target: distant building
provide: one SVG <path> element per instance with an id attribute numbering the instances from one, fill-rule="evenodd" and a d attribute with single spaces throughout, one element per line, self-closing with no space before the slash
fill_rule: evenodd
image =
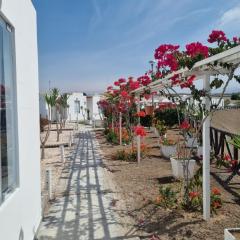
<path id="1" fill-rule="evenodd" d="M 93 95 L 91 96 L 87 96 L 87 108 L 89 111 L 89 120 L 101 120 L 101 113 L 97 103 L 100 101 L 101 97 L 101 95 Z"/>
<path id="2" fill-rule="evenodd" d="M 67 119 L 69 121 L 83 121 L 87 119 L 87 99 L 86 94 L 78 92 L 74 93 L 69 94 L 68 102 L 69 108 L 68 106 Z"/>

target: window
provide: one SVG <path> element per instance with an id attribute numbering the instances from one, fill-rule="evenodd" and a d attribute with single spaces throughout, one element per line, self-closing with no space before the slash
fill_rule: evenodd
<path id="1" fill-rule="evenodd" d="M 10 193 L 17 187 L 18 181 L 17 173 L 18 165 L 16 143 L 17 136 L 16 127 L 16 113 L 15 109 L 16 103 L 16 93 L 14 69 L 13 31 L 10 26 L 0 19 L 0 146 L 0 200 L 0 204 L 5 200 L 6 196 Z"/>

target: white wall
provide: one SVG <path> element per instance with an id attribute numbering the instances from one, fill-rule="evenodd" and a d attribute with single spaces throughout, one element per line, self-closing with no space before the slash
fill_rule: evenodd
<path id="1" fill-rule="evenodd" d="M 76 121 L 78 119 L 80 121 L 84 120 L 83 114 L 82 113 L 82 109 L 80 109 L 80 114 L 77 114 L 75 110 L 75 101 L 78 100 L 80 101 L 80 107 L 83 107 L 84 112 L 86 120 L 87 118 L 87 112 L 86 114 L 85 110 L 87 107 L 87 100 L 83 93 L 71 93 L 68 99 L 68 103 L 69 107 L 68 112 L 68 121 Z"/>
<path id="2" fill-rule="evenodd" d="M 1 15 L 7 19 L 15 29 L 16 66 L 17 92 L 17 105 L 18 127 L 19 157 L 19 172 L 20 186 L 0 207 L 0 239 L 5 240 L 17 240 L 21 239 L 28 240 L 32 240 L 35 232 L 39 225 L 41 218 L 41 199 L 40 176 L 39 121 L 39 101 L 38 72 L 36 18 L 36 13 L 30 0 L 2 0 Z M 19 238 L 21 232 L 23 237 Z"/>
<path id="3" fill-rule="evenodd" d="M 39 94 L 39 109 L 41 117 L 45 118 L 47 117 L 48 119 L 48 109 L 45 99 L 44 94 Z"/>
<path id="4" fill-rule="evenodd" d="M 100 102 L 101 96 L 102 95 L 95 95 L 91 96 L 88 96 L 87 99 L 87 107 L 90 111 L 90 119 L 93 120 L 101 120 L 101 118 L 99 112 L 98 106 L 97 104 L 99 100 Z"/>

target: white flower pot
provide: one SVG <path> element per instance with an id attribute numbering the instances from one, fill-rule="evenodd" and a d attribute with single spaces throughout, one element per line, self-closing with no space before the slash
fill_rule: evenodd
<path id="1" fill-rule="evenodd" d="M 170 146 L 166 145 L 161 145 L 161 150 L 162 154 L 165 158 L 169 158 L 174 155 L 176 154 L 177 149 L 177 145 L 168 145 Z"/>
<path id="2" fill-rule="evenodd" d="M 197 139 L 192 137 L 190 137 L 187 139 L 186 146 L 190 148 L 193 147 L 197 147 L 198 145 Z"/>
<path id="3" fill-rule="evenodd" d="M 193 177 L 195 173 L 195 169 L 196 161 L 192 159 L 188 160 L 178 160 L 173 157 L 171 157 L 171 163 L 173 176 L 176 178 L 184 178 L 184 165 L 188 164 L 187 163 L 187 161 L 189 161 L 188 166 L 188 173 L 189 179 Z M 187 172 L 187 169 L 186 170 Z"/>
<path id="4" fill-rule="evenodd" d="M 240 233 L 240 228 L 230 228 L 228 229 L 224 229 L 224 240 L 236 240 L 240 238 L 237 238 L 231 233 L 236 232 Z"/>

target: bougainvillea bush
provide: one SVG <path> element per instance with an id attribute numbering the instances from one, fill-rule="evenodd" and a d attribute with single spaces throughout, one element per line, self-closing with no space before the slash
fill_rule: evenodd
<path id="1" fill-rule="evenodd" d="M 147 100 L 157 93 L 153 92 L 150 86 L 152 82 L 157 81 L 162 87 L 158 94 L 167 96 L 174 103 L 171 107 L 161 105 L 155 113 L 155 118 L 170 126 L 178 125 L 185 143 L 191 134 L 192 128 L 192 121 L 198 120 L 198 127 L 194 126 L 195 130 L 195 138 L 197 139 L 201 133 L 201 129 L 204 122 L 215 110 L 206 108 L 203 101 L 204 97 L 211 99 L 209 92 L 198 88 L 195 83 L 196 78 L 195 74 L 182 74 L 181 69 L 191 70 L 196 62 L 200 61 L 237 46 L 240 45 L 240 37 L 233 37 L 231 40 L 222 30 L 213 30 L 208 37 L 208 44 L 204 44 L 198 41 L 186 44 L 183 48 L 176 44 L 162 44 L 155 50 L 154 57 L 157 63 L 156 68 L 150 71 L 136 79 L 131 78 L 127 79 L 120 79 L 107 89 L 104 102 L 98 104 L 103 110 L 108 127 L 114 128 L 121 112 L 124 126 L 128 131 L 132 143 L 135 136 L 145 137 L 145 132 L 139 123 L 139 118 L 143 117 L 144 113 L 137 113 L 137 106 L 138 100 L 133 92 L 141 87 L 141 95 Z M 216 107 L 219 105 L 230 82 L 235 81 L 240 83 L 240 77 L 237 73 L 238 64 L 214 61 L 206 66 L 213 73 L 210 83 L 211 89 L 222 89 L 221 96 Z M 186 205 L 197 198 L 199 194 L 191 193 L 190 184 L 188 173 L 184 181 L 184 199 Z M 198 102 L 198 113 L 190 107 L 188 102 L 177 93 L 177 88 L 183 89 L 191 93 L 191 98 L 193 103 Z M 194 141 L 191 148 L 186 152 L 186 144 L 181 144 L 182 149 L 178 155 L 180 159 L 190 160 L 192 157 Z M 218 68 L 224 69 L 229 74 L 222 75 Z M 174 104 L 176 96 L 178 99 L 178 104 Z M 166 75 L 170 77 L 169 81 L 165 80 Z M 221 203 L 213 203 L 216 207 Z M 187 163 L 186 169 L 189 167 Z"/>

